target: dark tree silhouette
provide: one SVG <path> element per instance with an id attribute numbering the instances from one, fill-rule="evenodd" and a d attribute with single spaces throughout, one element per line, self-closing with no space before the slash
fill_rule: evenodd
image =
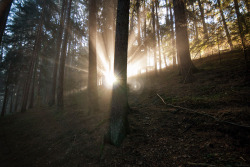
<path id="1" fill-rule="evenodd" d="M 242 19 L 241 14 L 239 10 L 238 0 L 234 0 L 234 5 L 237 18 L 237 20 L 239 31 L 240 36 L 243 49 L 245 58 L 246 67 L 247 71 L 249 67 L 248 68 L 247 60 L 248 62 L 247 58 L 248 60 L 247 56 L 247 52 L 246 49 L 244 36 L 243 31 L 243 27 L 241 21 Z"/>
<path id="2" fill-rule="evenodd" d="M 52 88 L 50 97 L 49 101 L 49 105 L 51 106 L 55 104 L 56 91 L 57 79 L 58 67 L 61 48 L 62 40 L 63 30 L 64 28 L 65 14 L 67 2 L 66 0 L 63 0 L 62 4 L 60 20 L 60 25 L 58 33 L 57 41 L 56 46 L 56 53 L 54 65 L 53 74 Z"/>
<path id="3" fill-rule="evenodd" d="M 27 108 L 29 94 L 30 90 L 30 86 L 32 81 L 33 71 L 35 70 L 35 66 L 37 59 L 39 50 L 40 50 L 41 45 L 42 27 L 44 23 L 43 22 L 44 19 L 43 18 L 45 13 L 44 12 L 44 6 L 43 7 L 42 12 L 40 17 L 40 21 L 38 27 L 37 27 L 35 43 L 34 46 L 31 60 L 30 61 L 30 66 L 28 71 L 28 75 L 25 83 L 24 88 L 23 98 L 21 112 L 25 112 Z M 43 1 L 42 4 L 43 6 L 44 4 L 44 2 Z"/>
<path id="4" fill-rule="evenodd" d="M 118 78 L 118 83 L 113 85 L 112 100 L 111 108 L 110 123 L 108 133 L 106 137 L 106 141 L 116 146 L 120 145 L 127 134 L 129 130 L 127 117 L 129 108 L 128 104 L 127 93 L 127 60 L 128 38 L 129 12 L 130 0 L 118 0 L 117 16 L 116 25 L 115 51 L 114 68 L 114 75 Z"/>
<path id="5" fill-rule="evenodd" d="M 200 9 L 201 17 L 202 22 L 203 26 L 203 32 L 206 39 L 207 41 L 209 39 L 207 27 L 205 20 L 204 11 L 201 1 L 202 0 L 198 0 L 198 4 Z"/>
<path id="6" fill-rule="evenodd" d="M 176 43 L 177 55 L 180 61 L 181 62 L 178 62 L 180 65 L 181 74 L 183 75 L 183 81 L 184 83 L 193 81 L 192 80 L 192 70 L 194 67 L 190 57 L 189 44 L 187 28 L 187 21 L 185 11 L 185 5 L 184 0 L 175 0 L 173 1 L 174 5 L 175 23 L 176 27 Z"/>
<path id="7" fill-rule="evenodd" d="M 2 36 L 3 36 L 7 21 L 8 16 L 10 11 L 13 0 L 2 0 L 0 3 L 0 46 L 2 41 Z"/>
<path id="8" fill-rule="evenodd" d="M 153 43 L 154 57 L 154 66 L 155 74 L 157 74 L 157 63 L 156 48 L 156 44 L 155 29 L 156 29 L 155 24 L 155 14 L 154 9 L 155 11 L 155 5 L 154 1 L 151 2 L 152 10 L 151 16 L 152 20 L 152 24 L 153 30 L 152 28 L 153 32 L 152 30 Z"/>
<path id="9" fill-rule="evenodd" d="M 94 112 L 98 110 L 98 105 L 97 86 L 97 67 L 96 48 L 96 6 L 96 2 L 95 0 L 91 0 L 90 2 L 89 0 L 89 63 L 88 82 L 88 101 L 89 113 L 92 112 Z"/>
<path id="10" fill-rule="evenodd" d="M 159 64 L 160 70 L 161 72 L 161 66 L 162 68 L 161 63 L 162 65 L 161 58 L 161 54 L 160 39 L 160 31 L 159 20 L 158 11 L 159 5 L 159 1 L 157 0 L 155 1 L 156 15 L 156 19 L 157 33 L 158 45 L 159 59 Z"/>
<path id="11" fill-rule="evenodd" d="M 232 51 L 233 47 L 233 46 L 230 33 L 229 33 L 227 24 L 226 23 L 225 17 L 222 9 L 220 0 L 217 0 L 218 7 L 219 9 L 223 24 L 225 32 L 226 32 L 227 39 L 229 46 L 230 44 L 230 48 Z"/>
<path id="12" fill-rule="evenodd" d="M 57 105 L 60 109 L 61 108 L 64 106 L 64 99 L 63 101 L 64 95 L 64 90 L 63 92 L 64 84 L 64 71 L 65 67 L 66 53 L 68 38 L 69 28 L 70 20 L 71 8 L 72 0 L 69 0 L 67 8 L 66 23 L 64 38 L 62 46 L 61 56 L 59 70 L 58 86 L 57 97 Z"/>

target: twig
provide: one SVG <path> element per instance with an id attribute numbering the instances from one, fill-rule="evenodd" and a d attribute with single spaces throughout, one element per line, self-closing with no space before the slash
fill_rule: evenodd
<path id="1" fill-rule="evenodd" d="M 158 94 L 156 95 L 161 99 L 164 104 L 171 107 L 180 109 L 188 111 L 201 115 L 209 117 L 213 119 L 217 122 L 224 123 L 240 127 L 245 128 L 249 128 L 250 130 L 250 126 L 248 125 L 243 125 L 227 121 L 222 121 L 215 117 L 209 114 L 197 112 L 197 111 L 187 108 L 179 106 L 176 106 L 171 104 L 167 104 L 162 97 Z"/>
<path id="2" fill-rule="evenodd" d="M 205 163 L 195 163 L 189 162 L 186 164 L 196 166 L 207 166 L 212 167 L 216 165 L 213 165 Z"/>

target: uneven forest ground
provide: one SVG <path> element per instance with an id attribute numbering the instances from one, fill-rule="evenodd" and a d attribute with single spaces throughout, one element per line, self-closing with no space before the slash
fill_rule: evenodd
<path id="1" fill-rule="evenodd" d="M 54 107 L 43 107 L 35 108 L 24 113 L 17 113 L 0 119 L 0 167 L 23 166 L 36 166 L 40 167 L 49 166 L 80 166 L 168 166 L 172 167 L 179 166 L 217 166 L 221 167 L 250 166 L 250 113 L 249 109 L 250 99 L 250 75 L 245 73 L 244 58 L 240 52 L 222 54 L 220 63 L 218 55 L 208 57 L 193 61 L 199 71 L 193 75 L 195 79 L 194 83 L 183 84 L 177 70 L 170 69 L 164 70 L 156 77 L 148 75 L 147 79 L 143 76 L 130 79 L 131 86 L 129 96 L 129 103 L 131 110 L 129 115 L 130 133 L 119 148 L 103 143 L 103 137 L 108 127 L 110 91 L 100 88 L 99 92 L 100 100 L 100 112 L 88 114 L 86 99 L 86 92 L 81 92 L 67 97 L 64 111 L 59 111 Z M 134 89 L 134 83 L 138 83 Z"/>

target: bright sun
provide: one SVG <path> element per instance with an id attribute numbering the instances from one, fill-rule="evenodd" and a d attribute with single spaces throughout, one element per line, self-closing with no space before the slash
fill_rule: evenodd
<path id="1" fill-rule="evenodd" d="M 105 80 L 108 85 L 111 86 L 115 83 L 117 82 L 117 78 L 113 75 L 115 74 L 107 73 L 105 76 Z"/>

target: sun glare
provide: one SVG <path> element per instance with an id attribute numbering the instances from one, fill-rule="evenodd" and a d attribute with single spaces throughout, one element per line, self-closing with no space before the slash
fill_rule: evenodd
<path id="1" fill-rule="evenodd" d="M 111 86 L 115 83 L 117 82 L 117 78 L 113 75 L 115 74 L 110 73 L 106 73 L 105 77 L 105 81 L 107 85 Z"/>

